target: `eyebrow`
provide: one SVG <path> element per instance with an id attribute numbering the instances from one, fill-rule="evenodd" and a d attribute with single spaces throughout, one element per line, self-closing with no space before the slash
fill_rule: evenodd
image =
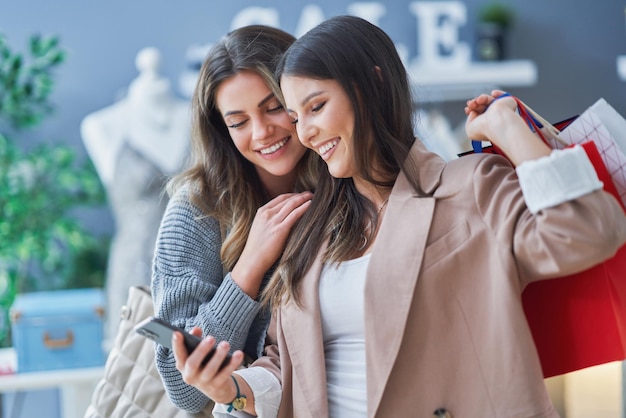
<path id="1" fill-rule="evenodd" d="M 311 93 L 304 98 L 301 102 L 302 107 L 303 106 L 309 101 L 313 98 L 325 92 L 322 91 L 318 91 Z"/>
<path id="2" fill-rule="evenodd" d="M 315 91 L 317 92 L 313 92 L 308 95 L 301 101 L 300 105 L 303 106 L 309 101 L 315 97 L 320 95 L 324 93 L 324 91 Z M 287 112 L 292 112 L 296 113 L 291 109 L 287 109 Z"/>
<path id="3" fill-rule="evenodd" d="M 270 94 L 260 101 L 257 107 L 261 107 L 267 103 L 269 101 L 275 97 L 274 93 L 270 93 Z M 244 113 L 242 110 L 232 110 L 234 111 L 229 111 L 225 113 L 224 113 L 223 117 L 229 116 L 232 115 Z"/>

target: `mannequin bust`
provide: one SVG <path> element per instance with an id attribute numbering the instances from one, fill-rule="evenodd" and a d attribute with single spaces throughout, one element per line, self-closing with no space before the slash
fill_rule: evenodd
<path id="1" fill-rule="evenodd" d="M 129 287 L 135 285 L 149 285 L 151 276 L 151 266 L 158 227 L 168 200 L 163 191 L 168 176 L 180 170 L 188 152 L 190 129 L 190 111 L 188 102 L 176 98 L 171 91 L 169 81 L 158 74 L 161 56 L 157 49 L 150 47 L 140 51 L 136 58 L 136 66 L 140 75 L 131 82 L 126 96 L 112 105 L 86 116 L 81 123 L 81 135 L 87 151 L 105 187 L 115 222 L 115 233 L 112 241 L 106 275 L 107 313 L 105 333 L 105 344 L 111 344 L 116 335 L 120 309 L 126 301 Z"/>

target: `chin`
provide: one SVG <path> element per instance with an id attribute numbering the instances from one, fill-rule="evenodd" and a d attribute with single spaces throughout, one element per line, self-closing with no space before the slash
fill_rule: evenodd
<path id="1" fill-rule="evenodd" d="M 280 177 L 288 175 L 294 172 L 295 169 L 297 164 L 292 164 L 294 165 L 281 165 L 281 167 L 273 167 L 269 170 L 266 170 L 272 175 L 278 177 Z"/>
<path id="2" fill-rule="evenodd" d="M 336 172 L 331 170 L 329 170 L 330 175 L 334 178 L 340 179 L 343 178 L 350 178 L 351 176 L 344 175 L 341 173 Z"/>

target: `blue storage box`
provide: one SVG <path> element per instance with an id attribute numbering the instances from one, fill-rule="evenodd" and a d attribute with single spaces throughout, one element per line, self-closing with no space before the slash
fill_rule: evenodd
<path id="1" fill-rule="evenodd" d="M 17 372 L 24 372 L 102 366 L 105 361 L 105 354 L 102 346 L 103 334 L 103 321 L 105 306 L 105 300 L 103 290 L 94 288 L 36 292 L 17 295 L 11 308 L 12 336 L 13 345 L 17 356 Z"/>

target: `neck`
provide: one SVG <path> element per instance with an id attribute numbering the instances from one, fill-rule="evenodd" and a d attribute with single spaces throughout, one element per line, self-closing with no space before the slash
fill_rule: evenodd
<path id="1" fill-rule="evenodd" d="M 261 170 L 257 170 L 262 184 L 271 199 L 272 199 L 282 194 L 293 192 L 296 178 L 296 172 L 295 170 L 283 176 L 276 176 Z"/>
<path id="2" fill-rule="evenodd" d="M 354 178 L 355 186 L 358 192 L 371 201 L 374 206 L 379 210 L 384 206 L 388 199 L 391 191 L 390 188 L 386 188 L 378 186 L 368 182 Z"/>

